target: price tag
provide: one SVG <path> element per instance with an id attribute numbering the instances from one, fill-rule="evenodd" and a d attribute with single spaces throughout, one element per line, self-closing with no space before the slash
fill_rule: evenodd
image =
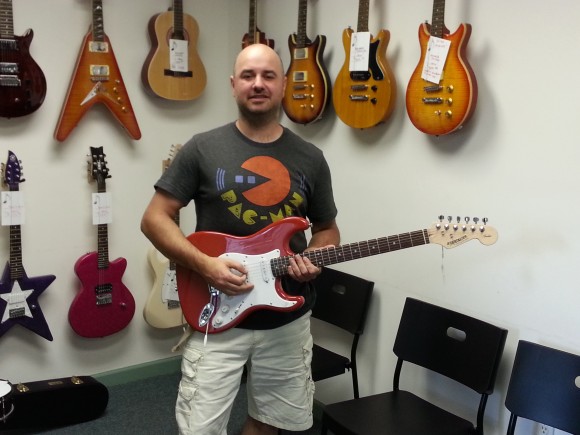
<path id="1" fill-rule="evenodd" d="M 182 40 L 170 39 L 169 43 L 170 49 L 170 69 L 173 71 L 184 72 L 188 72 L 188 41 Z"/>
<path id="2" fill-rule="evenodd" d="M 25 213 L 23 193 L 19 191 L 3 191 L 0 197 L 2 204 L 2 226 L 21 225 L 25 223 Z"/>
<path id="3" fill-rule="evenodd" d="M 427 47 L 427 51 L 422 71 L 422 78 L 430 82 L 438 84 L 440 81 L 443 70 L 448 54 L 451 42 L 441 38 L 430 36 Z"/>
<path id="4" fill-rule="evenodd" d="M 112 195 L 108 192 L 104 192 L 100 193 L 92 193 L 92 203 L 93 225 L 108 224 L 112 223 Z"/>
<path id="5" fill-rule="evenodd" d="M 356 32 L 351 35 L 350 55 L 349 62 L 349 71 L 368 71 L 369 67 L 370 34 L 370 32 Z"/>

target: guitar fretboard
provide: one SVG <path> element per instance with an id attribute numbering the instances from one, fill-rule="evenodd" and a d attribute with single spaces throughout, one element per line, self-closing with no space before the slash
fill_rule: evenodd
<path id="1" fill-rule="evenodd" d="M 307 34 L 306 36 L 307 14 L 307 0 L 299 0 L 298 24 L 296 40 L 296 44 L 297 48 L 303 48 L 306 46 L 306 42 Z"/>
<path id="2" fill-rule="evenodd" d="M 0 0 L 0 39 L 14 40 L 13 13 L 12 0 Z"/>
<path id="3" fill-rule="evenodd" d="M 368 32 L 369 8 L 369 0 L 359 0 L 359 8 L 357 28 L 357 32 Z"/>
<path id="4" fill-rule="evenodd" d="M 425 229 L 412 232 L 395 235 L 359 242 L 332 247 L 303 252 L 301 255 L 309 259 L 312 263 L 318 267 L 331 265 L 353 260 L 427 244 L 429 243 L 429 238 L 428 231 Z M 274 276 L 279 277 L 288 274 L 287 270 L 289 265 L 290 256 L 271 259 L 271 268 Z"/>
<path id="5" fill-rule="evenodd" d="M 175 39 L 181 40 L 185 40 L 184 26 L 183 17 L 183 4 L 182 0 L 173 0 L 173 16 L 174 32 L 172 36 L 174 40 Z"/>
<path id="6" fill-rule="evenodd" d="M 255 39 L 255 34 L 257 31 L 257 9 L 256 0 L 250 0 L 249 11 L 249 33 L 248 31 L 249 44 L 253 44 L 257 42 Z"/>
<path id="7" fill-rule="evenodd" d="M 444 18 L 445 4 L 445 0 L 434 0 L 431 26 L 430 33 L 431 35 L 439 38 L 443 37 L 444 31 Z"/>
<path id="8" fill-rule="evenodd" d="M 102 0 L 93 0 L 93 14 L 92 29 L 93 37 L 94 41 L 103 42 L 105 39 L 103 12 Z"/>
<path id="9" fill-rule="evenodd" d="M 21 225 L 11 225 L 9 228 L 9 250 L 10 248 L 9 256 L 10 278 L 11 280 L 15 280 L 23 277 L 22 253 L 21 234 Z"/>

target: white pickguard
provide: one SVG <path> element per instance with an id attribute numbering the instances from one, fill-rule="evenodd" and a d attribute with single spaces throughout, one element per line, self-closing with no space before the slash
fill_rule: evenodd
<path id="1" fill-rule="evenodd" d="M 289 301 L 281 297 L 276 290 L 275 285 L 275 278 L 271 270 L 270 260 L 280 256 L 280 250 L 272 250 L 274 251 L 258 255 L 252 255 L 233 253 L 226 253 L 219 256 L 222 258 L 227 258 L 235 260 L 243 264 L 247 271 L 247 281 L 252 283 L 255 286 L 251 292 L 235 296 L 229 296 L 219 292 L 218 303 L 212 321 L 213 328 L 221 328 L 225 327 L 235 320 L 247 310 L 254 307 L 263 306 L 282 308 L 289 308 L 295 305 L 297 301 Z"/>

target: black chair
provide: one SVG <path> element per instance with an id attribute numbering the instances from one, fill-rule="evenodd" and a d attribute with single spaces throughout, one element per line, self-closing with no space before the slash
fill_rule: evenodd
<path id="1" fill-rule="evenodd" d="M 573 434 L 580 434 L 580 356 L 526 341 L 520 340 L 518 345 L 508 388 L 505 405 L 511 413 L 507 434 L 513 435 L 518 417 L 529 419 Z"/>
<path id="2" fill-rule="evenodd" d="M 349 357 L 337 353 L 327 349 L 315 343 L 313 347 L 312 367 L 312 377 L 315 382 L 343 374 L 350 370 L 352 375 L 353 390 L 355 399 L 359 397 L 358 380 L 356 356 L 359 337 L 363 333 L 371 297 L 375 283 L 353 275 L 330 268 L 323 268 L 321 273 L 314 281 L 317 297 L 315 305 L 312 311 L 312 317 L 323 321 L 350 333 L 352 337 Z"/>
<path id="3" fill-rule="evenodd" d="M 328 430 L 337 435 L 370 434 L 399 435 L 438 435 L 483 434 L 483 420 L 488 396 L 493 392 L 497 372 L 507 335 L 507 330 L 457 312 L 411 298 L 406 299 L 394 346 L 394 352 L 398 357 L 393 379 L 393 391 L 327 405 L 323 408 L 322 425 L 322 434 L 326 434 Z M 412 393 L 398 388 L 403 362 L 410 362 L 445 376 L 479 393 L 480 397 L 476 424 L 452 413 Z"/>

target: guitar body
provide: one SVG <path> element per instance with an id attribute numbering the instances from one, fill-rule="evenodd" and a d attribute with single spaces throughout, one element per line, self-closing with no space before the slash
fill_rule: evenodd
<path id="1" fill-rule="evenodd" d="M 73 329 L 78 335 L 88 338 L 96 338 L 111 335 L 125 328 L 131 320 L 135 311 L 135 301 L 129 290 L 121 281 L 128 262 L 122 257 L 110 262 L 108 268 L 100 270 L 98 266 L 98 252 L 91 252 L 79 258 L 75 264 L 74 269 L 81 282 L 81 289 L 74 299 L 69 309 L 68 318 Z"/>
<path id="2" fill-rule="evenodd" d="M 100 103 L 104 104 L 132 138 L 136 140 L 142 136 L 112 48 L 108 37 L 104 35 L 104 42 L 107 48 L 102 50 L 94 49 L 104 43 L 93 40 L 93 33 L 89 30 L 83 41 L 72 78 L 58 122 L 55 132 L 55 138 L 60 141 L 64 141 L 86 113 L 93 105 Z"/>
<path id="3" fill-rule="evenodd" d="M 282 289 L 279 280 L 268 273 L 270 259 L 293 254 L 288 245 L 292 235 L 309 227 L 308 222 L 301 218 L 291 217 L 277 222 L 252 235 L 245 237 L 238 237 L 215 232 L 196 232 L 187 237 L 190 242 L 207 255 L 214 257 L 225 255 L 243 263 L 248 271 L 248 280 L 254 284 L 254 290 L 243 295 L 232 297 L 222 295 L 215 304 L 214 314 L 206 326 L 200 325 L 200 316 L 211 299 L 209 286 L 200 275 L 190 269 L 177 265 L 178 292 L 184 316 L 190 325 L 201 332 L 216 333 L 233 327 L 252 312 L 261 309 L 281 311 L 289 311 L 297 309 L 303 305 L 304 297 L 287 295 Z"/>
<path id="4" fill-rule="evenodd" d="M 436 84 L 424 80 L 421 76 L 427 53 L 427 49 L 430 36 L 430 25 L 424 22 L 419 29 L 419 40 L 421 48 L 420 60 L 409 81 L 406 94 L 406 104 L 408 116 L 415 127 L 426 134 L 435 135 L 443 135 L 457 131 L 471 118 L 476 106 L 478 91 L 476 77 L 466 57 L 466 49 L 471 33 L 471 26 L 465 23 L 461 24 L 454 34 L 445 33 L 442 38 L 451 42 L 440 83 Z M 433 88 L 438 85 L 440 89 Z"/>
<path id="5" fill-rule="evenodd" d="M 14 36 L 14 40 L 8 40 L 4 42 L 0 51 L 0 117 L 8 118 L 25 116 L 35 111 L 42 105 L 47 91 L 46 80 L 42 70 L 30 55 L 29 49 L 33 36 L 33 32 L 30 28 L 24 36 Z"/>
<path id="6" fill-rule="evenodd" d="M 308 41 L 303 48 L 298 48 L 296 40 L 296 34 L 291 34 L 288 41 L 291 58 L 290 64 L 286 73 L 287 81 L 286 89 L 282 102 L 283 108 L 286 114 L 293 122 L 307 125 L 320 119 L 330 100 L 330 79 L 323 60 L 323 56 L 326 40 L 325 35 L 317 35 L 314 41 Z"/>
<path id="7" fill-rule="evenodd" d="M 159 97 L 171 100 L 193 100 L 201 94 L 206 85 L 206 71 L 197 50 L 197 43 L 199 32 L 198 24 L 190 14 L 183 14 L 183 23 L 185 36 L 188 43 L 188 73 L 179 74 L 170 70 L 170 53 L 171 49 L 169 42 L 174 32 L 174 12 L 168 11 L 154 16 L 150 19 L 148 28 L 152 46 L 151 50 L 142 68 L 142 82 L 149 91 Z"/>
<path id="8" fill-rule="evenodd" d="M 57 278 L 53 275 L 48 275 L 29 278 L 22 268 L 22 277 L 15 279 L 11 279 L 10 274 L 10 265 L 7 261 L 0 283 L 0 337 L 14 325 L 19 324 L 49 341 L 54 339 L 38 302 L 38 297 Z"/>
<path id="9" fill-rule="evenodd" d="M 163 329 L 171 328 L 183 325 L 185 322 L 179 302 L 173 307 L 171 302 L 163 300 L 163 294 L 164 286 L 171 285 L 177 287 L 176 274 L 175 270 L 171 269 L 169 260 L 160 254 L 156 249 L 153 248 L 148 251 L 148 259 L 154 274 L 154 282 L 153 287 L 148 296 L 143 312 L 144 318 L 147 323 L 154 328 Z"/>

